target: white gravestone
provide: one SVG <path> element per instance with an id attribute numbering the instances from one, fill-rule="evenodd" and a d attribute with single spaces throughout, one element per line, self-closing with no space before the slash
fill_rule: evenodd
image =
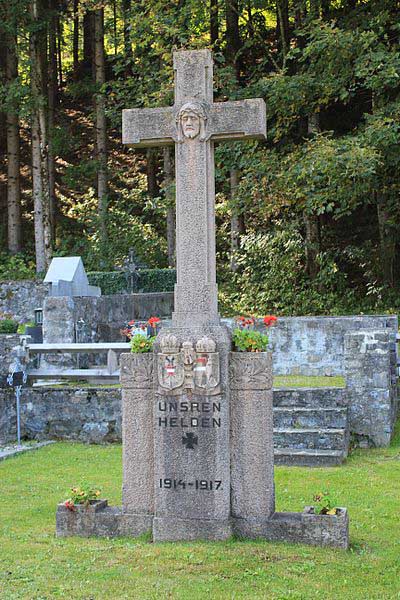
<path id="1" fill-rule="evenodd" d="M 90 286 L 81 257 L 57 257 L 53 258 L 46 275 L 44 279 L 44 283 L 49 283 L 50 287 L 49 296 L 67 296 L 71 297 L 78 296 L 101 296 L 101 290 L 98 286 Z"/>

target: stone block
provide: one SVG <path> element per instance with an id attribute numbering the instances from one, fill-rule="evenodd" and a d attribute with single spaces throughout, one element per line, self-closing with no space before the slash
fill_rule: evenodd
<path id="1" fill-rule="evenodd" d="M 325 546 L 344 549 L 349 549 L 349 521 L 347 509 L 340 508 L 337 515 L 318 515 L 314 514 L 311 507 L 307 507 L 303 513 L 275 513 L 268 519 L 233 519 L 232 524 L 233 533 L 239 537 L 250 539 L 260 538 L 275 542 L 298 543 L 316 546 Z"/>
<path id="2" fill-rule="evenodd" d="M 208 540 L 212 541 L 225 540 L 230 538 L 232 534 L 231 524 L 229 519 L 220 520 L 214 519 L 193 519 L 165 518 L 155 517 L 153 523 L 153 537 L 154 541 L 183 541 Z"/>
<path id="3" fill-rule="evenodd" d="M 243 352 L 230 352 L 229 374 L 231 390 L 268 390 L 272 388 L 272 355 L 268 352 L 259 353 Z"/>
<path id="4" fill-rule="evenodd" d="M 123 353 L 120 357 L 120 378 L 121 386 L 125 389 L 132 389 L 153 390 L 153 367 L 154 357 L 153 353 L 144 353 L 140 354 L 136 353 Z"/>

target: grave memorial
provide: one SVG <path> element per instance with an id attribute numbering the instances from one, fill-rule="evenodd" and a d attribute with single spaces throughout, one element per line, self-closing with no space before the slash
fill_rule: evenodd
<path id="1" fill-rule="evenodd" d="M 177 283 L 175 289 L 175 310 L 170 328 L 160 331 L 153 354 L 126 354 L 121 356 L 121 379 L 123 402 L 123 508 L 107 507 L 104 502 L 83 518 L 60 505 L 57 512 L 57 535 L 137 535 L 152 529 L 153 541 L 206 539 L 217 540 L 230 538 L 231 534 L 348 547 L 348 518 L 344 508 L 337 516 L 324 520 L 309 513 L 274 513 L 272 393 L 272 370 L 270 354 L 233 353 L 230 332 L 220 321 L 217 303 L 214 198 L 214 142 L 266 137 L 266 111 L 263 99 L 213 103 L 212 53 L 207 50 L 174 52 L 175 102 L 174 107 L 123 110 L 123 142 L 133 147 L 174 145 L 176 162 L 177 258 Z"/>
<path id="2" fill-rule="evenodd" d="M 66 296 L 70 297 L 79 296 L 101 296 L 101 291 L 99 287 L 90 285 L 87 276 L 81 257 L 57 257 L 53 258 L 43 282 L 50 284 L 49 296 Z"/>

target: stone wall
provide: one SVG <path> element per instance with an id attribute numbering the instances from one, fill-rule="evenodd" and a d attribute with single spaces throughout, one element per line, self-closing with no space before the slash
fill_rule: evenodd
<path id="1" fill-rule="evenodd" d="M 42 387 L 38 388 L 24 387 L 21 394 L 22 435 L 29 439 L 56 439 L 75 440 L 92 443 L 99 443 L 121 441 L 121 389 L 117 387 L 101 388 Z M 369 445 L 384 446 L 388 445 L 394 424 L 394 405 L 390 406 L 385 394 L 374 391 L 370 397 L 366 395 L 366 406 L 360 402 L 358 397 L 346 389 L 321 388 L 317 389 L 303 388 L 294 389 L 277 389 L 273 391 L 273 405 L 277 408 L 283 404 L 295 407 L 316 405 L 328 408 L 335 406 L 349 406 L 350 419 L 350 431 L 355 437 L 355 441 L 367 441 Z M 0 389 L 0 445 L 16 439 L 16 420 L 14 391 L 10 389 Z M 371 398 L 373 402 L 370 409 L 368 404 Z"/>
<path id="2" fill-rule="evenodd" d="M 156 293 L 128 294 L 96 297 L 48 297 L 44 303 L 43 324 L 43 337 L 45 342 L 100 342 L 121 341 L 120 329 L 128 320 L 146 320 L 151 316 L 169 317 L 172 313 L 173 307 L 173 292 L 160 292 Z M 77 341 L 77 324 L 79 338 Z"/>
<path id="3" fill-rule="evenodd" d="M 92 443 L 100 443 L 121 441 L 121 390 L 117 388 L 44 388 L 23 387 L 21 395 L 21 433 L 23 438 L 29 439 L 46 440 L 51 439 L 74 440 Z M 0 389 L 0 444 L 7 443 L 16 439 L 16 406 L 14 393 L 13 389 Z"/>
<path id="4" fill-rule="evenodd" d="M 34 310 L 43 306 L 44 300 L 48 293 L 48 285 L 30 280 L 22 280 L 20 281 L 6 281 L 0 282 L 0 312 L 8 313 L 12 314 L 15 319 L 21 322 L 34 321 Z"/>
<path id="5" fill-rule="evenodd" d="M 18 345 L 20 338 L 19 334 L 0 334 L 0 376 L 4 376 L 8 375 L 10 365 L 12 361 L 11 352 L 12 348 Z"/>
<path id="6" fill-rule="evenodd" d="M 344 375 L 345 371 L 344 358 L 344 341 L 346 333 L 351 331 L 375 329 L 386 329 L 396 333 L 398 329 L 398 319 L 396 315 L 363 315 L 359 316 L 321 317 L 280 317 L 277 326 L 270 329 L 270 337 L 273 349 L 273 367 L 275 375 L 323 375 L 327 376 Z M 260 330 L 265 329 L 263 325 L 259 325 Z"/>
<path id="7" fill-rule="evenodd" d="M 361 445 L 385 446 L 389 444 L 393 433 L 399 403 L 397 389 L 396 338 L 395 333 L 385 330 L 361 330 L 354 332 L 350 332 L 345 335 L 344 354 L 345 364 L 346 390 L 349 406 L 349 420 L 350 430 Z"/>

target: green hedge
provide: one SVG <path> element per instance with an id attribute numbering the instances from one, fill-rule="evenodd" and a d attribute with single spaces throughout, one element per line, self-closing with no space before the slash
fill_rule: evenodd
<path id="1" fill-rule="evenodd" d="M 142 269 L 134 273 L 135 280 L 133 286 L 133 293 L 145 292 L 149 293 L 154 292 L 173 291 L 176 278 L 176 273 L 175 269 Z M 127 293 L 129 286 L 129 276 L 126 272 L 120 271 L 114 271 L 112 272 L 88 272 L 89 284 L 101 287 L 102 295 L 107 295 Z"/>
<path id="2" fill-rule="evenodd" d="M 1 319 L 0 322 L 0 334 L 12 334 L 17 333 L 17 331 L 19 324 L 18 322 L 11 319 Z"/>

